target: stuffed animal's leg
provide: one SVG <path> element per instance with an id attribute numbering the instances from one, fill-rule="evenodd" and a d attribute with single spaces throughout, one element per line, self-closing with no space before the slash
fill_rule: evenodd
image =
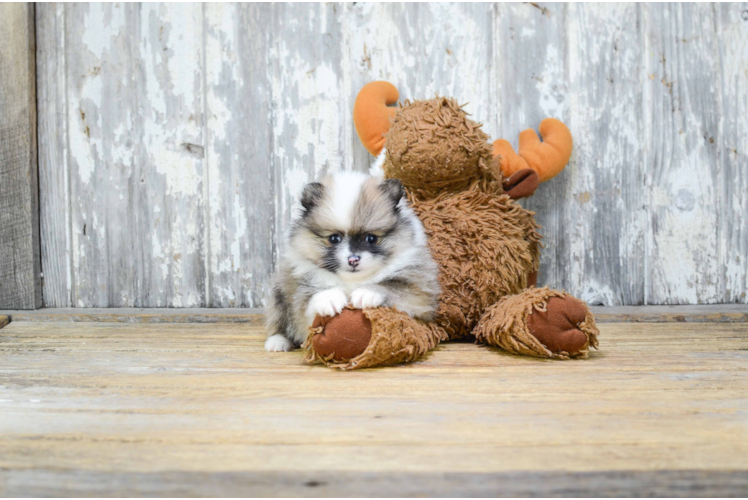
<path id="1" fill-rule="evenodd" d="M 500 302 L 489 307 L 474 330 L 477 340 L 496 346 L 513 353 L 555 359 L 586 358 L 590 347 L 598 347 L 597 337 L 599 333 L 592 314 L 585 303 L 565 293 L 545 288 L 530 288 L 516 295 L 502 298 Z"/>
<path id="2" fill-rule="evenodd" d="M 362 310 L 347 308 L 332 318 L 316 318 L 306 342 L 304 346 L 307 350 L 306 363 L 322 363 L 330 367 L 347 370 L 351 369 L 381 366 L 413 361 L 432 349 L 442 340 L 446 340 L 446 333 L 436 325 L 416 320 L 406 314 L 391 308 L 379 308 Z"/>

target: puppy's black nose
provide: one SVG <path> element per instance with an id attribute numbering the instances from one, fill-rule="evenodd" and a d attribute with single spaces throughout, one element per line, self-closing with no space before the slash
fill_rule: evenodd
<path id="1" fill-rule="evenodd" d="M 360 261 L 360 257 L 355 255 L 351 255 L 353 256 L 349 256 L 348 261 L 349 265 L 354 268 L 355 268 L 359 265 Z"/>

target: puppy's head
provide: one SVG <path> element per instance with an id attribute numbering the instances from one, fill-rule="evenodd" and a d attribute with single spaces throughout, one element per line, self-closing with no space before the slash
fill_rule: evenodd
<path id="1" fill-rule="evenodd" d="M 334 174 L 317 183 L 310 183 L 305 187 L 301 201 L 303 213 L 291 233 L 291 245 L 294 250 L 294 259 L 305 259 L 317 266 L 350 281 L 365 280 L 387 265 L 392 258 L 412 245 L 415 233 L 408 219 L 402 216 L 404 191 L 400 182 L 396 180 L 386 180 L 351 172 Z"/>

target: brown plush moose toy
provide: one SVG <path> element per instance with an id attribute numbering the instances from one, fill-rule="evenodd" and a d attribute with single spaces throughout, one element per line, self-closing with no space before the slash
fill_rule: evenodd
<path id="1" fill-rule="evenodd" d="M 568 128 L 556 119 L 545 119 L 540 126 L 543 143 L 531 128 L 521 133 L 518 153 L 503 139 L 491 145 L 480 124 L 470 120 L 454 99 L 444 97 L 404 103 L 401 107 L 388 107 L 398 101 L 398 89 L 386 82 L 372 82 L 361 89 L 354 107 L 354 122 L 360 139 L 372 155 L 379 156 L 386 177 L 400 180 L 428 235 L 431 252 L 439 267 L 440 295 L 436 319 L 423 323 L 393 308 L 346 309 L 332 318 L 317 317 L 306 342 L 307 361 L 342 369 L 350 369 L 389 365 L 416 360 L 440 342 L 474 335 L 477 341 L 517 354 L 556 359 L 586 358 L 590 346 L 597 347 L 598 329 L 585 303 L 563 292 L 535 287 L 538 272 L 540 239 L 533 213 L 521 207 L 515 200 L 533 194 L 538 185 L 561 172 L 571 156 L 572 141 Z"/>

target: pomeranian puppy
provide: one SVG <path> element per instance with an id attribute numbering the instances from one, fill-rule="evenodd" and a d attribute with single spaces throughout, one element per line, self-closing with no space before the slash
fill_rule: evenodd
<path id="1" fill-rule="evenodd" d="M 321 181 L 306 185 L 301 198 L 302 214 L 291 224 L 288 247 L 273 282 L 267 317 L 268 338 L 265 345 L 267 351 L 288 351 L 300 346 L 307 338 L 308 330 L 316 316 L 333 316 L 349 305 L 359 309 L 392 306 L 416 318 L 428 320 L 433 316 L 440 290 L 437 279 L 437 266 L 430 253 L 422 224 L 407 203 L 401 183 L 397 180 L 386 180 L 353 171 L 330 175 Z"/>

